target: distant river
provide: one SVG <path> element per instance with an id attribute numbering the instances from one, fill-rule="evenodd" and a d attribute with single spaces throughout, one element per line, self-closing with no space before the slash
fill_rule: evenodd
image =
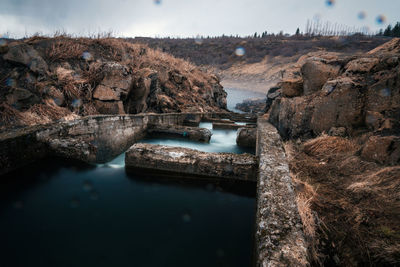
<path id="1" fill-rule="evenodd" d="M 243 100 L 251 98 L 265 98 L 265 94 L 263 93 L 250 91 L 237 88 L 224 88 L 224 90 L 228 93 L 227 98 L 227 106 L 229 110 L 236 112 L 242 113 L 242 111 L 235 109 L 236 104 L 239 103 L 243 102 Z"/>

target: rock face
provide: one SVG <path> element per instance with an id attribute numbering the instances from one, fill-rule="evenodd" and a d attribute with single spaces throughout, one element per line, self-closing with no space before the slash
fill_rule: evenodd
<path id="1" fill-rule="evenodd" d="M 171 173 L 177 173 L 185 176 L 189 178 L 201 177 L 205 178 L 210 177 L 233 180 L 256 181 L 257 163 L 256 157 L 248 154 L 218 153 L 208 153 L 190 149 L 148 144 L 134 144 L 126 153 L 125 163 L 127 170 L 134 171 L 135 169 L 151 171 L 155 171 Z"/>
<path id="2" fill-rule="evenodd" d="M 178 112 L 218 112 L 226 110 L 226 94 L 215 75 L 204 73 L 187 62 L 139 44 L 134 44 L 117 39 L 102 39 L 98 40 L 84 39 L 79 40 L 61 37 L 55 38 L 34 38 L 6 43 L 7 48 L 0 56 L 0 77 L 2 93 L 0 97 L 0 101 L 7 104 L 6 110 L 15 115 L 15 120 L 0 120 L 0 127 L 28 125 L 40 123 L 41 118 L 48 117 L 59 119 L 63 118 L 69 112 L 68 116 L 83 116 L 99 114 L 133 114 L 147 112 L 163 113 Z M 5 113 L 0 113 L 0 118 L 8 118 Z M 18 118 L 27 118 L 22 120 Z"/>
<path id="3" fill-rule="evenodd" d="M 370 161 L 374 161 L 381 164 L 390 165 L 400 165 L 400 137 L 396 136 L 371 136 L 367 141 L 364 146 L 361 153 L 361 157 L 366 160 Z"/>
<path id="4" fill-rule="evenodd" d="M 265 111 L 266 99 L 261 99 L 255 98 L 257 99 L 247 99 L 245 100 L 241 103 L 236 104 L 235 108 L 241 111 L 249 113 L 261 113 Z"/>
<path id="5" fill-rule="evenodd" d="M 277 95 L 274 99 L 268 97 L 272 102 L 270 110 L 270 122 L 277 127 L 280 133 L 285 139 L 301 137 L 306 138 L 318 135 L 324 132 L 328 133 L 340 128 L 342 133 L 353 136 L 366 128 L 372 130 L 377 134 L 392 135 L 399 135 L 400 116 L 400 94 L 399 87 L 400 81 L 399 50 L 400 42 L 397 38 L 379 48 L 373 50 L 366 55 L 358 57 L 349 57 L 330 53 L 317 55 L 313 54 L 301 58 L 298 63 L 303 83 L 303 94 L 297 95 L 302 90 L 293 90 L 301 83 L 298 79 L 295 86 L 283 80 L 277 88 L 273 88 L 275 92 L 282 91 L 281 96 Z M 298 70 L 292 76 L 298 75 Z"/>
<path id="6" fill-rule="evenodd" d="M 37 73 L 44 74 L 48 69 L 48 65 L 39 54 L 33 47 L 24 43 L 19 44 L 8 45 L 8 51 L 3 57 L 5 60 L 16 63 L 22 64 L 27 67 L 32 71 Z"/>
<path id="7" fill-rule="evenodd" d="M 254 148 L 256 147 L 257 131 L 256 128 L 239 128 L 237 132 L 237 137 L 236 142 L 238 146 Z"/>

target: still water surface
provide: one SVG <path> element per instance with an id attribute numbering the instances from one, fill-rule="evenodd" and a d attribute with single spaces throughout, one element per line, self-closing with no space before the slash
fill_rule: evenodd
<path id="1" fill-rule="evenodd" d="M 0 267 L 27 266 L 155 266 L 251 266 L 253 243 L 255 204 L 255 185 L 229 185 L 205 181 L 193 183 L 171 182 L 160 181 L 157 177 L 133 176 L 126 173 L 124 166 L 124 153 L 109 163 L 98 165 L 88 165 L 56 159 L 47 159 L 0 178 Z M 215 131 L 210 144 L 186 143 L 181 140 L 169 140 L 175 144 L 208 151 L 244 153 L 235 145 L 236 131 Z M 208 129 L 211 124 L 202 124 Z"/>

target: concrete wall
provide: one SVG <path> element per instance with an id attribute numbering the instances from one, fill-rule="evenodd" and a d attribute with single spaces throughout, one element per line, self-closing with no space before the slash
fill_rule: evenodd
<path id="1" fill-rule="evenodd" d="M 256 242 L 256 266 L 307 266 L 308 262 L 306 256 L 306 245 L 303 234 L 301 221 L 299 216 L 287 160 L 282 144 L 281 138 L 276 129 L 264 119 L 259 118 L 257 132 L 257 146 L 256 150 L 259 157 L 259 170 L 257 186 Z"/>
<path id="2" fill-rule="evenodd" d="M 256 182 L 257 166 L 258 162 L 255 156 L 248 154 L 222 153 L 210 153 L 186 148 L 165 146 L 150 144 L 134 144 L 126 153 L 125 164 L 128 171 L 133 171 L 137 170 L 149 172 L 157 172 L 162 175 L 167 176 L 176 175 L 187 178 L 205 178 L 219 180 L 239 180 Z"/>
<path id="3" fill-rule="evenodd" d="M 87 162 L 105 162 L 126 150 L 138 139 L 142 138 L 146 130 L 149 125 L 183 125 L 187 122 L 192 123 L 210 117 L 216 118 L 241 119 L 246 119 L 247 116 L 241 114 L 223 113 L 169 113 L 167 114 L 148 114 L 126 115 L 112 115 L 90 116 L 67 122 L 59 122 L 51 124 L 12 130 L 0 134 L 0 161 L 0 175 L 42 158 L 51 153 L 64 157 L 76 159 Z"/>

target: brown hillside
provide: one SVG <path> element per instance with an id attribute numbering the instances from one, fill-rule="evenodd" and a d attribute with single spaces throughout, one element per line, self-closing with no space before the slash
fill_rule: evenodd
<path id="1" fill-rule="evenodd" d="M 25 40 L 9 41 L 0 48 L 0 104 L 0 128 L 28 125 L 95 114 L 118 114 L 148 112 L 220 111 L 226 109 L 226 94 L 215 75 L 203 72 L 190 63 L 141 44 L 132 44 L 119 39 L 110 38 L 96 39 L 59 37 L 55 38 L 33 37 Z"/>

